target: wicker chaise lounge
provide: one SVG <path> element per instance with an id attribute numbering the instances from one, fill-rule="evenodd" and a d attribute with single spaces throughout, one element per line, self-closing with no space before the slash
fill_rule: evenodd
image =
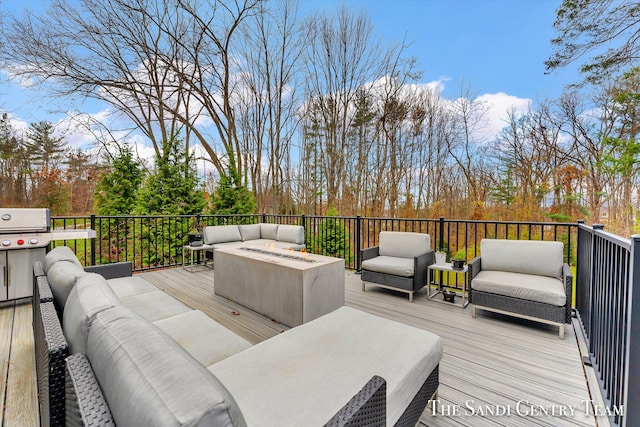
<path id="1" fill-rule="evenodd" d="M 472 305 L 472 317 L 476 317 L 476 309 L 500 313 L 559 326 L 559 338 L 564 338 L 564 325 L 571 322 L 572 286 L 572 276 L 568 265 L 563 262 L 563 246 L 562 242 L 488 239 L 482 239 L 481 244 L 481 256 L 474 258 L 469 264 L 468 284 L 469 300 Z"/>

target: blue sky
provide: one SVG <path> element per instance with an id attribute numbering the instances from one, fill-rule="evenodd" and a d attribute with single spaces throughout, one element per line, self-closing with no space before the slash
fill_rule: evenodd
<path id="1" fill-rule="evenodd" d="M 470 89 L 470 93 L 488 103 L 491 109 L 489 116 L 489 132 L 497 132 L 501 127 L 507 111 L 512 107 L 524 112 L 528 105 L 540 99 L 556 99 L 567 84 L 579 81 L 580 77 L 574 67 L 557 71 L 549 75 L 544 74 L 544 62 L 552 52 L 550 41 L 555 35 L 552 26 L 559 0 L 300 0 L 300 12 L 302 16 L 316 13 L 333 12 L 341 3 L 354 10 L 363 10 L 370 16 L 376 33 L 387 43 L 398 43 L 405 37 L 411 44 L 406 53 L 417 58 L 419 68 L 424 72 L 421 83 L 439 81 L 443 96 L 452 99 L 459 97 L 463 83 Z M 51 114 L 52 109 L 67 108 L 52 100 L 41 100 L 36 92 L 23 88 L 1 76 L 0 85 L 0 110 L 9 111 L 14 123 L 23 125 L 44 119 L 56 123 L 65 117 L 62 113 Z M 0 0 L 0 8 L 18 10 L 26 6 L 36 11 L 44 9 L 47 2 L 42 0 Z M 103 107 L 87 101 L 83 106 L 87 113 L 98 114 Z"/>

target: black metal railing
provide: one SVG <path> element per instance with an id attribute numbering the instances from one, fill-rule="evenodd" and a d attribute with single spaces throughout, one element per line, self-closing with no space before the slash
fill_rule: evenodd
<path id="1" fill-rule="evenodd" d="M 88 243 L 84 241 L 61 242 L 72 247 L 86 264 L 101 264 L 122 261 L 132 261 L 135 272 L 176 266 L 182 264 L 182 246 L 187 244 L 189 231 L 195 227 L 200 228 L 211 225 L 248 224 L 261 222 L 302 225 L 305 229 L 305 243 L 309 252 L 343 258 L 348 269 L 359 270 L 361 249 L 377 245 L 379 233 L 383 231 L 405 231 L 426 233 L 430 235 L 432 248 L 445 251 L 451 256 L 459 252 L 469 260 L 479 254 L 479 244 L 482 238 L 495 238 L 541 240 L 559 240 L 565 242 L 565 261 L 575 264 L 575 247 L 577 223 L 532 223 L 501 221 L 482 221 L 438 219 L 416 219 L 293 215 L 254 214 L 250 215 L 144 216 L 112 216 L 62 217 L 52 218 L 51 229 L 66 228 L 93 228 L 98 236 Z"/>
<path id="2" fill-rule="evenodd" d="M 640 418 L 640 408 L 637 404 L 629 405 L 640 398 L 640 309 L 633 310 L 633 303 L 640 301 L 640 235 L 627 239 L 605 232 L 602 225 L 587 226 L 580 223 L 578 231 L 578 240 L 576 282 L 576 310 L 588 348 L 589 355 L 585 357 L 585 363 L 593 366 L 597 375 L 601 392 L 607 408 L 604 412 L 615 425 L 630 426 Z"/>

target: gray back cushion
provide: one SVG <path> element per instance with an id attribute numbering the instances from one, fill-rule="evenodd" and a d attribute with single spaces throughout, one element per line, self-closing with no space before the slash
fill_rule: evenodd
<path id="1" fill-rule="evenodd" d="M 86 352 L 88 334 L 92 322 L 98 313 L 112 307 L 120 305 L 120 301 L 107 283 L 103 276 L 93 273 L 86 273 L 77 280 L 76 285 L 71 291 L 64 307 L 63 318 L 63 327 L 64 333 L 69 345 L 69 350 L 71 354 Z"/>
<path id="2" fill-rule="evenodd" d="M 68 261 L 58 261 L 49 268 L 47 275 L 47 279 L 50 285 L 56 305 L 59 309 L 63 309 L 66 303 L 68 296 L 75 285 L 78 278 L 86 274 L 83 268 L 75 263 Z"/>
<path id="3" fill-rule="evenodd" d="M 256 240 L 261 238 L 261 228 L 260 224 L 243 224 L 238 226 L 239 230 L 243 241 L 252 240 Z"/>
<path id="4" fill-rule="evenodd" d="M 87 356 L 106 399 L 115 422 L 119 427 L 134 426 L 245 426 L 245 421 L 234 399 L 216 377 L 208 371 L 171 338 L 161 330 L 124 307 L 120 306 L 99 313 L 91 326 L 88 343 Z"/>
<path id="5" fill-rule="evenodd" d="M 301 245 L 304 244 L 304 229 L 302 226 L 292 225 L 279 225 L 277 231 L 277 241 L 286 242 L 297 244 Z"/>
<path id="6" fill-rule="evenodd" d="M 503 271 L 561 278 L 562 274 L 563 256 L 563 242 L 493 239 L 482 239 L 481 244 L 481 270 Z"/>
<path id="7" fill-rule="evenodd" d="M 264 239 L 277 240 L 277 232 L 279 225 L 277 224 L 272 224 L 262 223 L 260 224 L 261 228 L 261 238 Z"/>
<path id="8" fill-rule="evenodd" d="M 379 255 L 383 256 L 387 256 L 407 258 L 412 258 L 430 250 L 430 237 L 428 234 L 408 232 L 388 232 L 382 231 L 379 237 Z"/>
<path id="9" fill-rule="evenodd" d="M 65 246 L 57 246 L 46 254 L 44 258 L 43 265 L 44 272 L 47 274 L 52 265 L 59 261 L 68 261 L 73 263 L 82 268 L 82 265 L 74 253 L 69 247 Z"/>
<path id="10" fill-rule="evenodd" d="M 242 241 L 241 235 L 239 229 L 237 225 L 226 225 L 222 226 L 211 226 L 205 227 L 203 234 L 204 234 L 204 243 L 206 244 L 225 243 L 223 242 Z"/>

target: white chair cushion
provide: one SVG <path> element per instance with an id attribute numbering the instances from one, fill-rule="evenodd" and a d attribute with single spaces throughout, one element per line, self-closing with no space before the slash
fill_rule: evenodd
<path id="1" fill-rule="evenodd" d="M 57 246 L 46 254 L 43 261 L 43 269 L 46 274 L 53 265 L 59 261 L 68 261 L 73 263 L 82 268 L 82 265 L 74 253 L 69 247 L 65 246 Z"/>
<path id="2" fill-rule="evenodd" d="M 63 316 L 63 326 L 64 334 L 69 345 L 69 350 L 71 354 L 86 352 L 88 335 L 91 324 L 97 314 L 107 309 L 120 305 L 120 301 L 108 285 L 103 276 L 93 273 L 85 273 L 83 276 L 79 277 L 76 284 L 71 291 L 64 307 Z"/>
<path id="3" fill-rule="evenodd" d="M 121 299 L 150 292 L 158 291 L 159 289 L 147 281 L 138 276 L 132 276 L 128 277 L 123 277 L 111 279 L 108 279 L 107 282 L 117 296 Z"/>
<path id="4" fill-rule="evenodd" d="M 304 228 L 302 226 L 292 225 L 279 225 L 277 231 L 277 241 L 284 242 L 293 243 L 299 245 L 303 245 L 305 240 L 304 232 Z"/>
<path id="5" fill-rule="evenodd" d="M 414 258 L 402 258 L 386 256 L 379 256 L 377 257 L 362 261 L 362 269 L 382 273 L 405 277 L 413 277 L 414 273 Z"/>
<path id="6" fill-rule="evenodd" d="M 481 266 L 482 270 L 506 271 L 510 272 L 545 276 L 558 278 L 562 277 L 563 253 L 563 242 L 493 239 L 481 239 Z"/>
<path id="7" fill-rule="evenodd" d="M 164 292 L 157 289 L 157 291 L 149 292 L 121 299 L 122 304 L 148 321 L 152 322 L 180 314 L 192 310 L 192 309 Z"/>
<path id="8" fill-rule="evenodd" d="M 255 240 L 261 238 L 261 228 L 260 224 L 242 224 L 238 226 L 241 235 L 242 241 Z"/>
<path id="9" fill-rule="evenodd" d="M 219 381 L 170 337 L 155 326 L 121 306 L 104 311 L 97 315 L 91 327 L 88 340 L 87 355 L 116 424 L 120 427 L 135 426 L 246 426 L 244 420 L 233 398 Z"/>
<path id="10" fill-rule="evenodd" d="M 204 232 L 203 230 L 204 242 L 206 244 L 212 244 L 236 241 L 242 241 L 241 235 L 239 229 L 237 225 L 225 225 L 223 226 L 211 226 L 205 227 Z"/>
<path id="11" fill-rule="evenodd" d="M 535 301 L 556 306 L 564 306 L 566 302 L 566 295 L 562 280 L 546 276 L 497 271 L 489 271 L 481 270 L 471 282 L 472 289 L 480 291 L 518 298 L 530 301 Z"/>
<path id="12" fill-rule="evenodd" d="M 277 240 L 277 232 L 279 225 L 277 224 L 272 224 L 262 223 L 260 224 L 261 230 L 261 239 L 264 239 Z"/>
<path id="13" fill-rule="evenodd" d="M 404 258 L 412 258 L 430 250 L 430 237 L 428 234 L 407 232 L 380 232 L 379 241 L 379 255 Z"/>
<path id="14" fill-rule="evenodd" d="M 198 361 L 204 366 L 210 365 L 248 348 L 252 345 L 245 339 L 234 333 L 200 311 L 193 310 L 154 322 L 153 323 L 170 336 Z"/>
<path id="15" fill-rule="evenodd" d="M 208 367 L 234 397 L 248 424 L 265 427 L 324 425 L 344 405 L 376 374 L 387 381 L 387 425 L 394 425 L 424 382 L 441 360 L 443 351 L 442 338 L 429 332 L 347 307 L 341 307 L 333 312 L 294 328 Z"/>

